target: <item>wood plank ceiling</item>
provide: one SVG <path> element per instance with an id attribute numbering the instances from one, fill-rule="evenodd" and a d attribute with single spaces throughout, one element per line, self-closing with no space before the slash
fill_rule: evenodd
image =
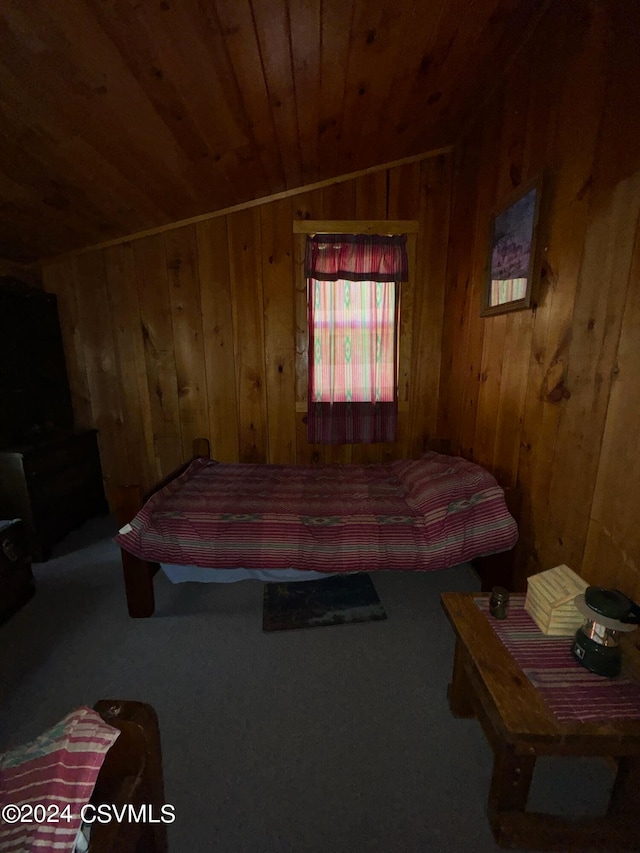
<path id="1" fill-rule="evenodd" d="M 490 89 L 546 0 L 105 0 L 2 0 L 0 7 L 0 258 L 26 263 L 417 154 L 450 143 Z"/>

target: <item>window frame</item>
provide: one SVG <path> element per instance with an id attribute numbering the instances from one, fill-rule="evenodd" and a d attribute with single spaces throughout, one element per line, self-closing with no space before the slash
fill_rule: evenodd
<path id="1" fill-rule="evenodd" d="M 293 220 L 294 254 L 296 273 L 296 413 L 307 414 L 310 403 L 310 390 L 308 386 L 309 331 L 307 279 L 305 275 L 304 265 L 306 236 L 318 234 L 358 234 L 405 235 L 415 240 L 421 228 L 418 220 L 385 219 L 379 220 L 353 219 L 329 220 L 301 219 Z M 403 326 L 402 317 L 403 287 L 399 286 L 396 293 L 396 347 L 395 358 L 398 411 L 408 411 L 408 401 L 400 398 L 401 389 L 402 355 L 401 347 Z M 409 260 L 410 266 L 409 274 L 411 283 L 415 280 L 415 254 L 410 252 Z"/>

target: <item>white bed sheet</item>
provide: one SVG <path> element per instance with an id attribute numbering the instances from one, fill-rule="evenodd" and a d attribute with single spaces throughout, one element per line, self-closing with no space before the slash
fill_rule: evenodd
<path id="1" fill-rule="evenodd" d="M 161 568 L 172 583 L 192 582 L 215 583 L 232 583 L 250 579 L 266 582 L 283 582 L 316 580 L 331 577 L 332 573 L 308 571 L 302 571 L 293 569 L 269 570 L 250 570 L 242 568 L 218 569 L 205 568 L 198 566 L 160 563 Z"/>

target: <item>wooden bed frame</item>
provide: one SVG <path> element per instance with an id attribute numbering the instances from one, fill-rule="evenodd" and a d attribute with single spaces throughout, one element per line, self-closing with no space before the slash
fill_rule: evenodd
<path id="1" fill-rule="evenodd" d="M 129 615 L 133 618 L 146 618 L 153 615 L 155 608 L 155 599 L 153 587 L 153 580 L 160 567 L 158 563 L 142 560 L 121 548 L 122 562 L 126 596 Z M 210 458 L 209 440 L 202 438 L 196 438 L 193 443 L 193 456 L 181 466 L 159 482 L 145 494 L 139 485 L 127 485 L 116 488 L 112 496 L 115 517 L 120 528 L 131 521 L 149 498 L 185 471 L 195 458 Z"/>
<path id="2" fill-rule="evenodd" d="M 94 707 L 107 724 L 119 729 L 121 733 L 114 745 L 108 751 L 98 777 L 91 800 L 92 805 L 104 803 L 120 807 L 130 803 L 136 808 L 144 804 L 151 806 L 155 817 L 159 817 L 165 801 L 159 724 L 156 713 L 150 705 L 136 701 L 120 700 L 99 700 Z M 92 827 L 89 849 L 89 853 L 168 853 L 167 828 L 164 822 L 119 822 L 114 820 L 108 823 L 95 822 Z"/>
<path id="3" fill-rule="evenodd" d="M 133 618 L 147 618 L 153 615 L 155 608 L 153 580 L 160 567 L 158 563 L 146 561 L 121 549 L 124 582 L 129 616 Z M 195 458 L 210 458 L 209 440 L 197 437 L 193 443 L 193 457 L 158 483 L 145 494 L 138 485 L 121 486 L 114 490 L 112 501 L 117 522 L 120 528 L 130 522 L 150 497 L 185 471 Z M 512 590 L 514 574 L 514 549 L 508 552 L 488 556 L 472 561 L 481 581 L 483 591 L 497 584 Z M 513 517 L 518 521 L 521 498 L 520 487 L 504 489 L 507 506 Z M 449 442 L 435 439 L 427 448 L 437 453 L 450 454 Z"/>

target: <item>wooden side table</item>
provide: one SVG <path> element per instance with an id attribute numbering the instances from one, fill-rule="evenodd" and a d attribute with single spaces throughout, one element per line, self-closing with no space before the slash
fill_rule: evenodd
<path id="1" fill-rule="evenodd" d="M 449 705 L 455 717 L 477 717 L 494 752 L 494 764 L 488 802 L 489 819 L 496 840 L 501 847 L 547 850 L 579 850 L 640 849 L 640 720 L 613 720 L 598 722 L 559 722 L 548 709 L 541 696 L 494 632 L 487 618 L 477 605 L 473 594 L 442 593 L 441 604 L 457 637 L 452 680 L 448 691 Z M 536 758 L 541 755 L 605 756 L 617 760 L 618 769 L 606 815 L 573 819 L 558 815 L 526 812 L 526 806 Z M 639 657 L 637 650 L 630 648 L 627 653 Z"/>

